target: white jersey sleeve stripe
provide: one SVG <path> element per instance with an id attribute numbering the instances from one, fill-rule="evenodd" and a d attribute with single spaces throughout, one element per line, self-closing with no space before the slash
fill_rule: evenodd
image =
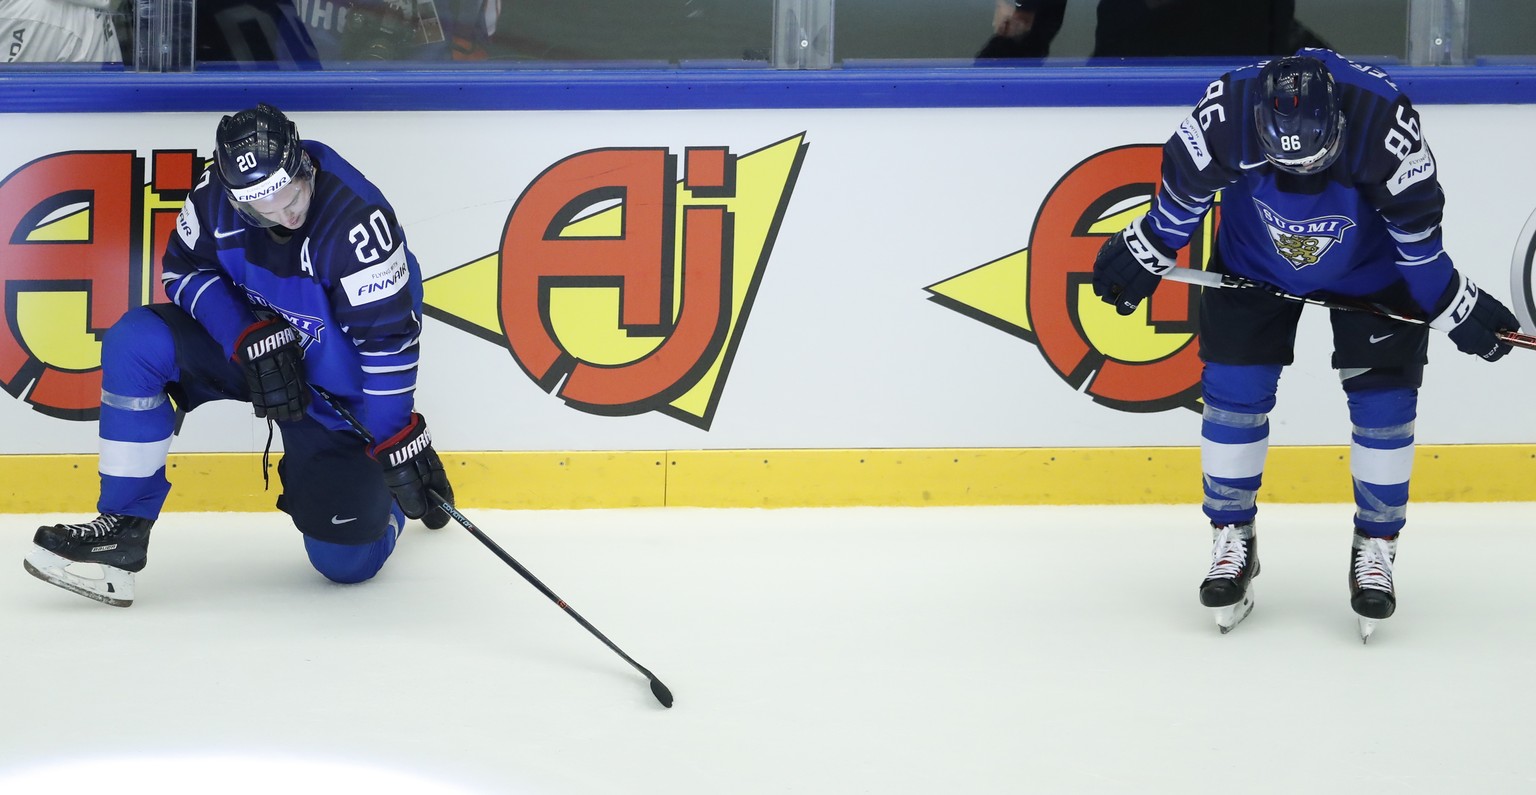
<path id="1" fill-rule="evenodd" d="M 390 356 L 403 353 L 417 346 L 419 338 L 413 338 L 411 341 L 394 350 L 382 351 L 367 351 L 363 350 L 359 351 L 362 356 Z M 361 344 L 364 342 L 359 340 L 354 340 L 354 344 Z"/>
<path id="2" fill-rule="evenodd" d="M 198 302 L 204 293 L 217 281 L 216 277 L 210 277 L 194 295 L 192 299 L 185 309 L 188 315 L 196 316 L 196 309 Z"/>
<path id="3" fill-rule="evenodd" d="M 1422 241 L 1431 237 L 1438 231 L 1438 227 L 1433 227 L 1414 233 L 1407 232 L 1394 227 L 1389 226 L 1388 231 L 1395 241 L 1399 243 L 1412 243 Z"/>
<path id="4" fill-rule="evenodd" d="M 1167 182 L 1163 180 L 1162 185 L 1163 190 L 1162 195 L 1182 207 L 1189 212 L 1197 214 L 1202 213 L 1212 197 L 1198 198 L 1191 197 L 1188 199 L 1180 196 Z"/>

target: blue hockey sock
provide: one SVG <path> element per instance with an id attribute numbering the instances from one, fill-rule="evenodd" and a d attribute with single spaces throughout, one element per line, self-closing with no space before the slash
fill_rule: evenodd
<path id="1" fill-rule="evenodd" d="M 1268 446 L 1269 433 L 1268 412 L 1273 409 L 1281 365 L 1229 365 L 1207 362 L 1202 373 L 1202 391 L 1205 407 L 1202 414 L 1201 433 L 1202 438 L 1203 510 L 1214 525 L 1239 524 L 1253 521 L 1257 511 L 1256 496 L 1261 484 Z"/>
<path id="2" fill-rule="evenodd" d="M 1352 424 L 1350 466 L 1356 505 L 1355 526 L 1369 536 L 1388 537 L 1397 534 L 1405 524 L 1415 444 L 1415 429 L 1417 389 L 1405 387 L 1353 390 L 1348 393 L 1349 412 Z"/>
<path id="3" fill-rule="evenodd" d="M 162 321 L 149 310 L 141 308 L 126 313 L 105 335 L 102 350 L 103 388 L 99 427 L 99 470 L 101 486 L 98 511 L 157 519 L 170 487 L 164 472 L 175 426 L 175 410 L 167 396 L 166 385 L 179 377 L 172 334 Z"/>

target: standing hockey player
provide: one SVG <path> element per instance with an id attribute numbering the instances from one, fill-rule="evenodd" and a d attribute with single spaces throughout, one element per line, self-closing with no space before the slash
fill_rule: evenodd
<path id="1" fill-rule="evenodd" d="M 103 383 L 100 419 L 100 517 L 85 523 L 41 527 L 24 567 L 41 579 L 112 606 L 131 605 L 135 575 L 145 566 L 149 534 L 170 489 L 165 470 L 178 413 L 217 399 L 243 400 L 281 432 L 286 453 L 277 466 L 283 492 L 276 502 L 300 530 L 311 565 L 332 581 L 355 584 L 373 577 L 392 553 L 405 516 L 441 528 L 448 518 L 428 492 L 452 502 L 452 492 L 421 415 L 414 411 L 422 297 L 421 274 L 391 207 L 379 190 L 334 150 L 316 141 L 301 141 L 296 126 L 277 109 L 264 104 L 223 118 L 217 128 L 214 161 L 187 199 L 163 259 L 163 286 L 172 303 L 145 306 L 126 313 L 105 335 L 102 353 Z M 366 443 L 337 409 L 350 413 L 377 443 Z M 77 563 L 99 564 L 103 576 L 89 577 L 70 567 Z"/>
<path id="2" fill-rule="evenodd" d="M 1161 187 L 1150 211 L 1104 243 L 1093 267 L 1094 292 L 1124 316 L 1150 296 L 1221 190 L 1221 222 L 1208 270 L 1246 277 L 1297 295 L 1319 294 L 1372 303 L 1431 321 L 1424 327 L 1368 313 L 1332 310 L 1333 366 L 1340 375 L 1352 425 L 1351 468 L 1356 506 L 1349 572 L 1350 603 L 1359 618 L 1362 641 L 1396 608 L 1392 566 L 1408 503 L 1418 389 L 1421 384 L 1430 328 L 1446 332 L 1459 350 L 1495 362 L 1511 349 L 1496 333 L 1520 327 L 1512 312 L 1457 271 L 1441 244 L 1443 198 L 1418 113 L 1385 73 L 1322 49 L 1305 49 L 1297 55 L 1238 69 L 1213 82 L 1164 147 Z M 1260 571 L 1254 523 L 1278 381 L 1283 367 L 1291 363 L 1301 304 L 1258 290 L 1211 290 L 1200 296 L 1199 333 L 1204 407 L 1202 421 L 1203 509 L 1213 527 L 1212 563 L 1198 594 L 1226 633 L 1253 608 L 1251 581 Z"/>

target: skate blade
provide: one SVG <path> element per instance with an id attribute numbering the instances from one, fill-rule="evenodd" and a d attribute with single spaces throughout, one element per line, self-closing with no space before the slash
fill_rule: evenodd
<path id="1" fill-rule="evenodd" d="M 108 566 L 100 566 L 102 577 L 87 577 L 73 571 L 68 567 L 81 565 L 41 548 L 35 548 L 24 558 L 24 567 L 26 571 L 41 580 L 93 600 L 115 607 L 129 607 L 134 601 L 134 573 Z"/>
<path id="2" fill-rule="evenodd" d="M 1254 604 L 1254 598 L 1251 583 L 1249 589 L 1240 602 L 1226 607 L 1212 608 L 1216 622 L 1221 634 L 1227 634 L 1246 618 L 1252 611 Z"/>
<path id="3" fill-rule="evenodd" d="M 1373 619 L 1357 616 L 1358 631 L 1363 644 L 1367 644 L 1380 619 Z"/>

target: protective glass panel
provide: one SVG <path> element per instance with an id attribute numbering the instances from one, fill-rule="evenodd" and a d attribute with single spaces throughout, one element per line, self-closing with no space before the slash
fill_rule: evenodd
<path id="1" fill-rule="evenodd" d="M 350 69 L 511 67 L 524 66 L 554 68 L 572 64 L 585 67 L 668 68 L 700 61 L 713 65 L 767 65 L 772 42 L 772 0 L 199 0 L 196 58 L 200 67 Z"/>
<path id="2" fill-rule="evenodd" d="M 1468 52 L 1475 63 L 1506 63 L 1529 64 L 1536 63 L 1536 4 L 1528 0 L 1467 0 Z"/>
<path id="3" fill-rule="evenodd" d="M 1355 60 L 1385 66 L 1406 61 L 1410 3 L 1403 0 L 1295 0 L 1295 16 L 1297 25 L 1313 34 L 1325 45 Z"/>
<path id="4" fill-rule="evenodd" d="M 1304 46 L 1330 46 L 1349 54 L 1369 54 L 1399 61 L 1405 48 L 1407 3 L 1398 0 L 1096 0 L 836 0 L 836 60 L 846 63 L 900 59 L 974 60 L 978 65 L 1022 59 L 1048 59 L 1063 64 L 1118 65 L 1141 59 L 1219 59 L 1224 63 L 1290 53 Z"/>

